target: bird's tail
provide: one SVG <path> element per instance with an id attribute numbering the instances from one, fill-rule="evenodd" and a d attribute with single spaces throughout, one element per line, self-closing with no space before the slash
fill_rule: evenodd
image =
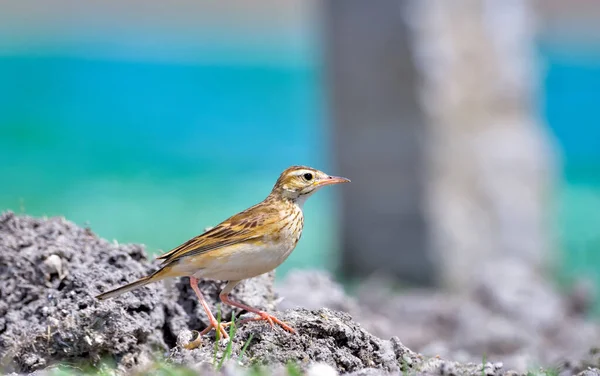
<path id="1" fill-rule="evenodd" d="M 152 282 L 156 281 L 155 275 L 150 275 L 128 284 L 106 292 L 96 296 L 97 299 L 102 300 L 108 299 L 117 296 L 145 285 Z"/>

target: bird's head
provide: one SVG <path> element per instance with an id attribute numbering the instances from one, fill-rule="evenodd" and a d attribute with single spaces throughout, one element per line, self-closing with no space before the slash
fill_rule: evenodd
<path id="1" fill-rule="evenodd" d="M 271 195 L 281 198 L 303 201 L 308 197 L 319 189 L 327 185 L 337 184 L 351 182 L 347 178 L 332 176 L 313 168 L 304 166 L 292 166 L 283 171 L 279 177 L 273 188 Z"/>

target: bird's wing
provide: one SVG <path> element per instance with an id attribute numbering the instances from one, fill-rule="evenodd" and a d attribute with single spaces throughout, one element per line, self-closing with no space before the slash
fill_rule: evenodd
<path id="1" fill-rule="evenodd" d="M 225 220 L 213 228 L 200 235 L 195 237 L 157 258 L 164 260 L 162 265 L 167 264 L 184 257 L 196 255 L 262 237 L 267 234 L 266 228 L 276 222 L 278 218 L 278 214 L 273 212 L 274 208 L 265 207 L 260 204 L 258 204 Z"/>

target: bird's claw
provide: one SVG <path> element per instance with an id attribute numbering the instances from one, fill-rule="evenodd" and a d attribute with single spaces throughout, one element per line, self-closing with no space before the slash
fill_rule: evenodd
<path id="1" fill-rule="evenodd" d="M 239 323 L 242 325 L 248 322 L 255 321 L 267 321 L 272 328 L 277 324 L 287 331 L 293 334 L 296 334 L 296 331 L 290 326 L 276 317 L 265 312 L 260 312 L 258 317 L 251 318 L 243 320 Z"/>
<path id="2" fill-rule="evenodd" d="M 207 328 L 200 333 L 200 337 L 206 334 L 212 330 L 213 329 L 217 330 L 216 331 L 215 335 L 217 340 L 222 339 L 228 339 L 229 335 L 225 329 L 227 325 L 226 323 L 219 323 L 215 322 L 210 324 Z"/>

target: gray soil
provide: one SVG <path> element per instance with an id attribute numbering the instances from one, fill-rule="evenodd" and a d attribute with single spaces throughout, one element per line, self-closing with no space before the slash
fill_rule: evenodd
<path id="1" fill-rule="evenodd" d="M 296 336 L 262 322 L 252 322 L 240 327 L 232 344 L 232 356 L 241 362 L 226 361 L 222 371 L 227 374 L 245 374 L 241 365 L 261 364 L 269 367 L 273 374 L 285 374 L 285 365 L 292 361 L 309 375 L 334 374 L 375 375 L 391 373 L 455 375 L 510 374 L 500 362 L 506 357 L 518 367 L 513 355 L 520 352 L 535 359 L 553 361 L 543 366 L 560 365 L 562 374 L 597 374 L 598 359 L 589 351 L 599 332 L 556 295 L 538 287 L 527 289 L 529 306 L 481 283 L 472 296 L 456 297 L 433 293 L 388 295 L 376 284 L 367 284 L 356 299 L 350 297 L 325 274 L 313 272 L 291 274 L 278 289 L 282 298 L 277 315 L 297 330 Z M 185 278 L 152 284 L 103 303 L 93 299 L 95 295 L 152 272 L 158 264 L 148 259 L 142 246 L 110 243 L 62 218 L 39 219 L 6 212 L 0 216 L 0 373 L 43 373 L 59 364 L 81 369 L 82 365 L 114 364 L 120 374 L 130 370 L 147 370 L 157 358 L 202 371 L 207 374 L 214 373 L 213 358 L 220 359 L 228 343 L 222 340 L 215 346 L 214 336 L 206 337 L 199 348 L 190 351 L 182 347 L 193 338 L 192 330 L 202 330 L 206 325 L 205 316 Z M 273 273 L 246 281 L 234 291 L 233 298 L 262 309 L 274 310 L 277 300 L 273 290 Z M 203 281 L 200 286 L 215 313 L 222 282 Z M 465 360 L 461 363 L 435 357 L 436 353 Z M 490 362 L 481 362 L 482 350 L 491 355 Z M 427 356 L 412 351 L 403 344 L 412 345 Z M 231 310 L 223 309 L 224 320 L 231 318 Z M 535 298 L 551 301 L 546 306 Z M 528 317 L 519 311 L 534 311 Z M 249 345 L 241 358 L 242 346 Z M 571 358 L 569 365 L 559 362 Z"/>
<path id="2" fill-rule="evenodd" d="M 494 364 L 503 363 L 503 368 L 523 373 L 544 367 L 562 371 L 561 375 L 575 374 L 587 368 L 600 366 L 600 325 L 586 318 L 591 305 L 591 299 L 584 289 L 576 289 L 571 294 L 563 296 L 556 292 L 556 287 L 537 273 L 505 260 L 504 262 L 495 262 L 492 269 L 483 269 L 479 279 L 473 281 L 471 291 L 455 294 L 448 292 L 421 290 L 410 290 L 394 294 L 389 291 L 390 282 L 375 280 L 363 282 L 354 297 L 347 296 L 342 288 L 326 273 L 315 271 L 298 271 L 290 273 L 276 289 L 284 299 L 278 308 L 288 309 L 300 306 L 309 309 L 325 307 L 348 312 L 371 333 L 382 338 L 398 336 L 407 347 L 427 357 L 438 356 L 464 363 L 481 363 L 484 358 Z"/>
<path id="3" fill-rule="evenodd" d="M 95 295 L 150 273 L 156 269 L 157 262 L 149 261 L 142 246 L 111 243 L 96 236 L 88 229 L 81 228 L 62 218 L 39 219 L 6 212 L 0 218 L 0 370 L 25 373 L 45 368 L 59 362 L 99 361 L 108 360 L 116 363 L 123 371 L 145 363 L 175 347 L 178 334 L 184 329 L 202 329 L 206 327 L 205 316 L 186 279 L 173 280 L 171 284 L 156 283 L 111 300 L 100 302 L 95 299 Z M 232 296 L 246 303 L 267 309 L 273 308 L 273 275 L 265 275 L 248 281 L 237 287 Z M 216 302 L 223 282 L 202 281 L 200 287 L 216 314 Z M 229 318 L 231 310 L 224 308 L 223 317 Z"/>

